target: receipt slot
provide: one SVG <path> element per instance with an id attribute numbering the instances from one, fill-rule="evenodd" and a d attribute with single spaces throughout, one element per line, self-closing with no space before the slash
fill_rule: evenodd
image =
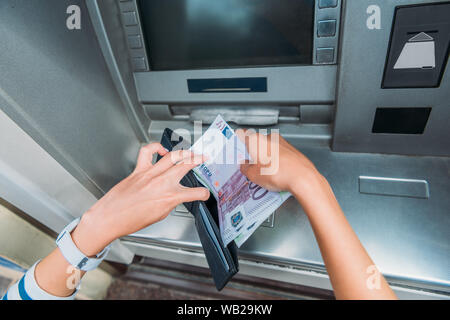
<path id="1" fill-rule="evenodd" d="M 450 2 L 440 3 L 397 7 L 395 14 L 390 43 L 385 69 L 382 86 L 384 88 L 424 88 L 439 87 L 448 60 L 450 37 Z"/>

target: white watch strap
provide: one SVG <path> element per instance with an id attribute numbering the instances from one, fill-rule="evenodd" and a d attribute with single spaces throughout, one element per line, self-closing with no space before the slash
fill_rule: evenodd
<path id="1" fill-rule="evenodd" d="M 107 254 L 109 250 L 110 246 L 108 246 L 103 250 L 94 258 L 90 258 L 86 256 L 78 249 L 74 243 L 70 234 L 80 221 L 80 218 L 77 218 L 65 227 L 58 236 L 56 240 L 56 243 L 66 260 L 73 266 L 81 270 L 85 271 L 89 271 L 94 269 L 100 264 Z"/>

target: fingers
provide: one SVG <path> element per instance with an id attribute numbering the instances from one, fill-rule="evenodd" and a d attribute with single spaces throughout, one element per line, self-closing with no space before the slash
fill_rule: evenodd
<path id="1" fill-rule="evenodd" d="M 193 155 L 193 156 L 185 158 L 176 165 L 171 168 L 168 172 L 168 178 L 178 182 L 191 170 L 206 161 L 206 157 L 201 155 Z"/>
<path id="2" fill-rule="evenodd" d="M 176 164 L 184 159 L 192 157 L 192 152 L 188 150 L 178 150 L 166 154 L 164 157 L 153 166 L 152 174 L 156 176 L 161 174 L 165 172 L 171 168 Z"/>
<path id="3" fill-rule="evenodd" d="M 255 144 L 259 135 L 254 129 L 239 129 L 235 132 L 238 137 L 246 146 L 248 148 L 253 144 Z"/>
<path id="4" fill-rule="evenodd" d="M 245 163 L 241 164 L 240 169 L 242 173 L 243 174 L 251 180 L 258 176 L 259 176 L 259 166 L 255 165 L 253 165 L 247 162 L 248 163 Z"/>
<path id="5" fill-rule="evenodd" d="M 205 188 L 201 187 L 195 188 L 188 188 L 180 186 L 182 189 L 182 191 L 178 193 L 179 198 L 178 200 L 180 203 L 196 201 L 198 200 L 205 201 L 209 198 L 210 194 L 209 190 Z"/>
<path id="6" fill-rule="evenodd" d="M 152 159 L 154 154 L 157 153 L 162 156 L 166 155 L 169 152 L 159 143 L 150 143 L 140 149 L 135 170 L 139 171 L 142 170 L 146 170 L 152 167 Z"/>
<path id="7" fill-rule="evenodd" d="M 257 163 L 265 165 L 269 164 L 272 160 L 272 156 L 271 152 L 274 141 L 277 141 L 278 137 L 276 134 L 266 135 L 268 136 L 258 133 L 253 130 L 237 130 L 236 132 L 239 138 L 245 143 L 248 153 L 251 158 L 251 163 Z"/>
<path id="8" fill-rule="evenodd" d="M 251 157 L 254 162 L 258 161 L 258 140 L 260 136 L 255 130 L 251 129 L 246 130 L 238 129 L 237 131 L 236 129 L 236 134 L 241 141 L 245 144 L 247 151 Z"/>

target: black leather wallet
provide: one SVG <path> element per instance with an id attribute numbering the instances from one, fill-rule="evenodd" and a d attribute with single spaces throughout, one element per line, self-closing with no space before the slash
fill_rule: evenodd
<path id="1" fill-rule="evenodd" d="M 237 247 L 233 241 L 228 246 L 224 246 L 220 233 L 218 215 L 217 203 L 213 195 L 206 201 L 196 201 L 184 204 L 187 210 L 194 216 L 196 228 L 216 287 L 220 291 L 238 271 Z M 166 128 L 162 136 L 161 145 L 171 152 L 177 145 L 180 149 L 182 145 L 187 150 L 190 146 L 180 136 L 176 134 L 170 129 Z M 192 170 L 179 182 L 184 186 L 189 187 L 204 187 L 196 178 Z M 157 161 L 162 157 L 158 156 Z"/>

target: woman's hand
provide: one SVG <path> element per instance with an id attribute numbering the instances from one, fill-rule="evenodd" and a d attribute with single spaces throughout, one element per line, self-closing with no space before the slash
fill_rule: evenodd
<path id="1" fill-rule="evenodd" d="M 267 136 L 247 131 L 237 130 L 236 134 L 243 140 L 252 159 L 252 163 L 241 165 L 241 171 L 253 182 L 273 191 L 289 191 L 297 198 L 309 219 L 320 248 L 337 299 L 396 299 L 395 295 L 382 275 L 377 271 L 381 284 L 375 289 L 367 285 L 368 278 L 374 276 L 366 270 L 378 270 L 375 266 L 346 219 L 327 181 L 318 171 L 310 160 L 292 146 L 278 134 L 272 134 Z M 270 174 L 263 173 L 270 167 Z"/>
<path id="2" fill-rule="evenodd" d="M 187 151 L 180 150 L 169 153 L 158 143 L 152 143 L 142 148 L 139 154 L 136 167 L 132 174 L 115 186 L 90 209 L 83 216 L 79 224 L 72 234 L 73 240 L 78 248 L 86 255 L 92 256 L 98 253 L 111 242 L 118 238 L 135 232 L 152 224 L 164 219 L 176 206 L 184 202 L 191 202 L 197 200 L 208 200 L 210 193 L 206 188 L 186 188 L 178 182 L 192 169 L 204 162 L 204 158 Z M 152 165 L 152 157 L 156 153 L 164 157 L 157 163 Z"/>
<path id="3" fill-rule="evenodd" d="M 271 191 L 288 191 L 292 193 L 300 193 L 309 192 L 313 184 L 322 178 L 312 162 L 299 151 L 292 146 L 279 134 L 275 134 L 265 135 L 250 131 L 245 131 L 240 129 L 235 132 L 240 139 L 244 142 L 253 161 L 241 165 L 241 171 L 245 175 L 253 182 Z"/>

